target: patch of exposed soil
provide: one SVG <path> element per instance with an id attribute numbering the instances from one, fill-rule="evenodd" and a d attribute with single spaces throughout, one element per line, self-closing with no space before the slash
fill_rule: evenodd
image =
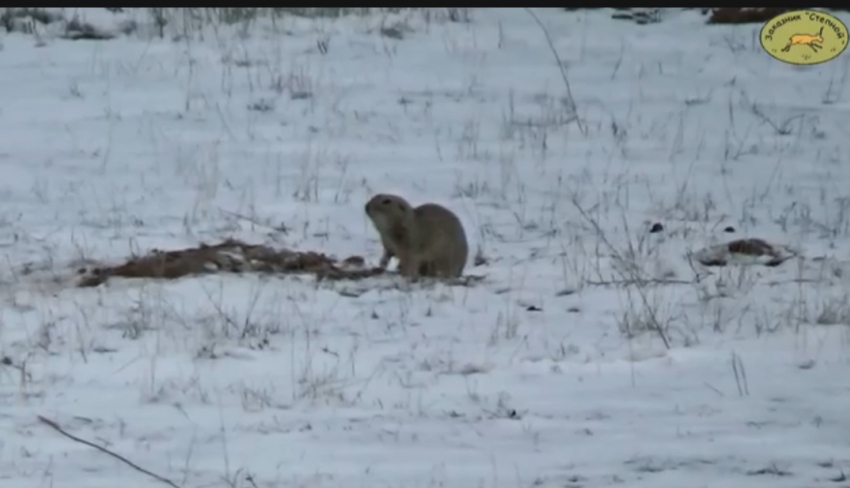
<path id="1" fill-rule="evenodd" d="M 219 273 L 240 273 L 253 272 L 283 274 L 313 274 L 319 279 L 342 280 L 357 280 L 385 273 L 382 268 L 364 268 L 364 258 L 356 255 L 340 261 L 324 254 L 309 251 L 301 252 L 284 249 L 275 249 L 268 246 L 248 244 L 234 239 L 228 239 L 220 243 L 170 251 L 154 250 L 144 256 L 133 256 L 120 265 L 82 268 L 77 271 L 80 276 L 77 287 L 94 287 L 106 282 L 110 277 L 175 279 L 186 276 Z"/>
<path id="2" fill-rule="evenodd" d="M 703 15 L 708 14 L 706 24 L 739 24 L 764 23 L 776 16 L 791 11 L 808 9 L 812 7 L 777 8 L 769 7 L 725 7 L 723 8 L 682 8 L 686 10 L 699 9 Z M 668 8 L 628 7 L 630 8 L 614 8 L 615 12 L 612 13 L 612 18 L 622 20 L 632 21 L 642 25 L 661 22 Z M 599 7 L 595 8 L 564 8 L 568 11 L 590 9 L 609 8 L 607 7 Z M 831 8 L 825 10 L 833 10 L 846 11 L 850 10 L 846 8 Z"/>
<path id="3" fill-rule="evenodd" d="M 762 23 L 766 22 L 776 16 L 789 11 L 805 9 L 803 8 L 793 8 L 739 7 L 734 8 L 712 8 L 707 24 L 735 24 Z"/>

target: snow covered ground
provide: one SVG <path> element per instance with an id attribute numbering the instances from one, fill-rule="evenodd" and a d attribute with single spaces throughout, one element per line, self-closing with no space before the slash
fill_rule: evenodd
<path id="1" fill-rule="evenodd" d="M 610 12 L 536 9 L 567 72 L 582 127 L 574 119 L 559 68 L 539 25 L 522 9 L 473 10 L 469 24 L 415 14 L 310 20 L 290 18 L 238 28 L 221 26 L 174 39 L 180 25 L 168 26 L 165 41 L 138 34 L 107 41 L 71 41 L 12 34 L 0 38 L 0 244 L 3 256 L 0 334 L 0 486 L 84 488 L 166 485 L 39 422 L 38 415 L 183 487 L 654 487 L 848 487 L 850 471 L 850 158 L 850 55 L 815 67 L 794 67 L 774 61 L 757 45 L 758 26 L 706 26 L 698 11 L 674 11 L 660 24 L 645 26 L 610 19 Z M 485 279 L 468 287 L 425 282 L 406 287 L 397 276 L 320 284 L 306 276 L 215 275 L 167 281 L 113 280 L 97 288 L 75 288 L 66 275 L 85 260 L 116 260 L 154 248 L 168 249 L 231 238 L 378 261 L 382 250 L 362 207 L 375 192 L 397 192 L 415 203 L 438 201 L 459 213 L 480 263 L 466 270 Z M 798 248 L 801 256 L 776 267 L 702 268 L 687 253 L 745 235 Z M 665 232 L 647 233 L 657 221 Z"/>

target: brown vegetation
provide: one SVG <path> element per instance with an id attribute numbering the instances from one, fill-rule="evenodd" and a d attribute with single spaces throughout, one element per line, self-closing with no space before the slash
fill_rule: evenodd
<path id="1" fill-rule="evenodd" d="M 725 244 L 717 247 L 719 252 L 706 253 L 702 259 L 698 259 L 704 266 L 727 266 L 730 255 L 744 255 L 754 257 L 765 257 L 769 258 L 762 264 L 765 266 L 774 267 L 779 265 L 791 258 L 793 254 L 781 252 L 778 248 L 762 239 L 754 238 L 731 241 Z M 723 250 L 721 246 L 726 246 Z"/>
<path id="2" fill-rule="evenodd" d="M 780 14 L 794 10 L 798 10 L 801 8 L 791 8 L 740 7 L 736 8 L 712 8 L 708 22 L 710 24 L 734 24 L 757 23 L 763 23 Z"/>
<path id="3" fill-rule="evenodd" d="M 156 278 L 173 279 L 185 276 L 216 273 L 236 273 L 253 272 L 287 274 L 314 274 L 320 279 L 360 279 L 384 273 L 380 268 L 365 269 L 363 257 L 353 256 L 341 261 L 316 252 L 300 252 L 283 249 L 279 251 L 268 246 L 248 244 L 234 239 L 229 239 L 214 245 L 202 244 L 198 247 L 169 251 L 152 250 L 149 254 L 129 258 L 121 265 L 79 269 L 78 273 L 82 276 L 77 285 L 81 287 L 91 287 L 100 285 L 112 277 L 135 278 Z"/>

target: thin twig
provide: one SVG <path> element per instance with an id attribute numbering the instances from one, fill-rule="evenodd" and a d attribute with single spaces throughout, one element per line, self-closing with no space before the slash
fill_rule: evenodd
<path id="1" fill-rule="evenodd" d="M 586 136 L 587 134 L 578 114 L 576 103 L 573 97 L 565 68 L 563 63 L 554 46 L 554 44 L 546 27 L 535 13 L 529 7 L 524 7 L 524 9 L 535 21 L 542 31 L 549 47 L 557 63 L 561 75 L 566 88 L 568 98 L 577 124 L 582 134 Z"/>
<path id="2" fill-rule="evenodd" d="M 599 239 L 617 261 L 623 263 L 627 262 L 612 243 L 607 238 L 605 233 L 596 220 L 589 215 L 574 197 L 572 203 L 579 213 L 581 217 L 589 223 L 594 229 Z M 650 305 L 642 286 L 637 286 L 637 291 L 650 316 L 653 325 L 652 329 L 660 336 L 667 350 L 671 348 L 669 340 L 658 319 L 655 312 Z M 624 280 L 636 283 L 646 283 L 648 280 L 643 277 L 644 271 L 638 266 L 637 270 L 631 269 L 629 273 L 630 280 Z"/>
<path id="3" fill-rule="evenodd" d="M 289 231 L 284 224 L 277 226 L 273 226 L 262 222 L 252 217 L 233 212 L 220 208 L 219 207 L 219 211 L 239 219 L 245 220 L 255 225 L 279 232 L 280 232 L 286 235 Z"/>
<path id="4" fill-rule="evenodd" d="M 98 445 L 69 433 L 62 428 L 55 422 L 40 415 L 36 417 L 40 422 L 45 424 L 66 437 L 76 442 L 86 445 L 115 458 L 136 470 L 153 478 L 173 488 L 182 488 L 168 479 L 143 468 L 122 456 L 116 453 Z"/>
<path id="5" fill-rule="evenodd" d="M 664 279 L 658 279 L 654 278 L 650 279 L 636 278 L 630 278 L 632 279 L 612 280 L 598 281 L 588 280 L 583 283 L 593 286 L 628 286 L 633 285 L 637 286 L 658 285 L 693 285 L 698 282 L 694 280 Z"/>

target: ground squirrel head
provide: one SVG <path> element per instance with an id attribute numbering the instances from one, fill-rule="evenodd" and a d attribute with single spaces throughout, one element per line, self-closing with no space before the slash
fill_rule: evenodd
<path id="1" fill-rule="evenodd" d="M 410 204 L 401 197 L 389 194 L 377 194 L 368 201 L 365 206 L 366 213 L 379 229 L 388 229 L 394 224 L 405 222 L 413 218 L 413 210 Z"/>

